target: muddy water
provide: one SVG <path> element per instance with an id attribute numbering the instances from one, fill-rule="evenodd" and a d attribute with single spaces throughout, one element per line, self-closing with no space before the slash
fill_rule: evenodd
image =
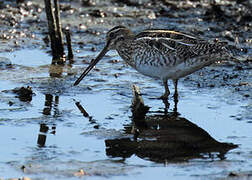
<path id="1" fill-rule="evenodd" d="M 161 5 L 151 1 L 121 1 L 86 1 L 81 4 L 78 0 L 71 2 L 65 1 L 61 3 L 63 27 L 70 26 L 72 33 L 72 40 L 75 58 L 73 64 L 67 63 L 63 66 L 51 65 L 51 58 L 46 38 L 47 26 L 42 2 L 26 2 L 18 6 L 12 2 L 0 2 L 1 19 L 0 36 L 0 157 L 0 179 L 27 177 L 35 179 L 102 179 L 228 179 L 234 176 L 238 179 L 247 179 L 251 178 L 252 162 L 252 125 L 252 101 L 251 26 L 250 1 L 217 1 L 214 6 L 205 1 L 161 1 Z M 181 31 L 208 39 L 216 38 L 247 48 L 250 55 L 246 60 L 239 63 L 229 62 L 210 66 L 179 81 L 179 101 L 177 106 L 178 116 L 173 113 L 175 104 L 170 96 L 168 113 L 164 113 L 165 104 L 156 98 L 164 92 L 160 81 L 143 76 L 124 64 L 116 52 L 111 51 L 78 86 L 73 87 L 73 83 L 90 61 L 104 45 L 104 32 L 119 23 L 128 26 L 137 32 L 145 28 L 167 28 Z M 139 85 L 145 104 L 151 108 L 144 120 L 137 121 L 132 119 L 130 106 L 133 97 L 131 89 L 132 84 Z M 33 89 L 32 99 L 25 101 L 11 89 L 29 86 Z M 173 92 L 172 82 L 169 89 Z"/>
<path id="2" fill-rule="evenodd" d="M 79 86 L 73 87 L 72 85 L 77 76 L 77 72 L 85 66 L 77 63 L 71 67 L 69 65 L 61 66 L 61 76 L 55 77 L 50 77 L 52 67 L 50 63 L 51 58 L 44 51 L 35 49 L 27 49 L 10 53 L 5 53 L 0 56 L 8 58 L 12 63 L 12 67 L 1 71 L 0 89 L 1 93 L 0 109 L 1 113 L 0 130 L 1 140 L 0 144 L 1 164 L 0 173 L 2 177 L 6 178 L 27 176 L 33 179 L 75 179 L 77 175 L 97 179 L 109 178 L 114 179 L 151 179 L 155 178 L 198 179 L 206 178 L 211 179 L 227 177 L 232 172 L 245 173 L 251 170 L 251 117 L 247 116 L 251 107 L 251 100 L 233 92 L 232 88 L 198 88 L 194 86 L 188 86 L 182 80 L 179 84 L 180 96 L 178 106 L 179 117 L 184 118 L 206 132 L 214 139 L 219 142 L 235 144 L 239 147 L 224 152 L 221 157 L 218 151 L 203 152 L 191 157 L 186 155 L 178 161 L 170 159 L 160 161 L 138 151 L 132 152 L 127 156 L 119 155 L 112 150 L 112 156 L 109 147 L 105 145 L 108 140 L 119 140 L 125 138 L 133 138 L 133 134 L 126 130 L 132 127 L 130 106 L 132 97 L 131 90 L 131 84 L 137 84 L 141 89 L 145 104 L 151 107 L 149 115 L 162 114 L 164 106 L 161 100 L 153 99 L 158 95 L 162 94 L 163 90 L 161 82 L 142 76 L 127 66 L 117 57 L 115 52 L 111 52 Z M 21 102 L 12 92 L 6 91 L 20 86 L 32 86 L 34 94 L 30 102 Z M 169 111 L 172 112 L 174 104 L 171 97 Z M 118 63 L 110 63 L 112 59 L 119 59 Z M 81 112 L 77 105 L 81 106 L 85 110 Z M 78 57 L 83 57 L 86 53 L 80 53 Z M 81 174 L 79 170 L 84 170 L 85 174 Z M 90 56 L 96 52 L 88 52 Z"/>

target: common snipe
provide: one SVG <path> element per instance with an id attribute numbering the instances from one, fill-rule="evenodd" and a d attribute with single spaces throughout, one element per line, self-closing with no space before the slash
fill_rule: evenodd
<path id="1" fill-rule="evenodd" d="M 124 61 L 139 72 L 149 77 L 159 78 L 163 81 L 165 92 L 160 98 L 167 99 L 170 93 L 167 82 L 168 79 L 172 79 L 174 83 L 175 89 L 174 96 L 178 97 L 177 85 L 178 79 L 188 75 L 200 69 L 213 63 L 218 60 L 223 60 L 230 56 L 230 55 L 224 43 L 217 42 L 213 43 L 185 34 L 178 32 L 160 29 L 155 29 L 145 30 L 136 35 L 129 29 L 123 26 L 116 26 L 107 32 L 106 39 L 106 44 L 104 48 L 96 58 L 90 64 L 73 85 L 78 85 L 80 82 L 89 72 L 103 57 L 109 50 L 117 50 L 118 53 Z"/>

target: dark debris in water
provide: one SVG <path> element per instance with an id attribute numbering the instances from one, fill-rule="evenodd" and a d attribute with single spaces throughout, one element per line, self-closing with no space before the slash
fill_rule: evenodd
<path id="1" fill-rule="evenodd" d="M 96 4 L 95 0 L 82 0 L 82 6 L 87 7 L 91 6 L 95 6 Z"/>
<path id="2" fill-rule="evenodd" d="M 249 172 L 238 172 L 233 171 L 229 172 L 229 174 L 227 175 L 227 179 L 238 180 L 245 179 L 249 179 L 247 180 L 251 179 L 252 175 L 252 172 L 247 171 Z M 219 178 L 222 179 L 224 180 L 224 178 Z"/>
<path id="3" fill-rule="evenodd" d="M 139 0 L 141 1 L 133 0 L 113 0 L 114 2 L 120 4 L 118 5 L 122 5 L 133 6 L 138 7 L 142 5 L 143 5 L 143 1 Z"/>
<path id="4" fill-rule="evenodd" d="M 103 18 L 107 16 L 105 12 L 99 9 L 96 9 L 89 13 L 90 16 Z"/>
<path id="5" fill-rule="evenodd" d="M 34 94 L 31 87 L 29 86 L 26 87 L 16 88 L 12 90 L 13 93 L 17 94 L 17 97 L 22 101 L 28 102 L 32 100 L 32 97 Z"/>
<path id="6" fill-rule="evenodd" d="M 31 87 L 29 86 L 25 87 L 18 87 L 11 90 L 4 90 L 1 92 L 9 93 L 13 93 L 17 95 L 16 97 L 20 99 L 19 100 L 24 102 L 28 102 L 32 101 L 32 97 L 34 94 Z M 14 104 L 10 101 L 9 104 L 10 105 Z"/>

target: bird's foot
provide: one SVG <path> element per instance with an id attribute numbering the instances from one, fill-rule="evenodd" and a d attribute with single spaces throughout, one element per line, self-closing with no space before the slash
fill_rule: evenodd
<path id="1" fill-rule="evenodd" d="M 157 99 L 168 100 L 169 94 L 165 94 L 167 93 L 164 94 Z"/>
<path id="2" fill-rule="evenodd" d="M 167 115 L 170 105 L 170 102 L 169 104 L 168 99 L 162 99 L 163 102 L 165 106 L 164 110 L 164 114 Z"/>
<path id="3" fill-rule="evenodd" d="M 178 96 L 178 94 L 176 91 L 173 96 L 174 100 L 174 109 L 173 110 L 176 115 L 178 115 L 177 112 Z"/>
<path id="4" fill-rule="evenodd" d="M 174 101 L 178 101 L 178 93 L 175 92 L 173 96 L 174 100 Z"/>

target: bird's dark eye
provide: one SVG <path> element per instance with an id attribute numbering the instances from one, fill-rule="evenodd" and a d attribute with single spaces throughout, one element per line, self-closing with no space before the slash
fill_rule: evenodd
<path id="1" fill-rule="evenodd" d="M 115 33 L 111 32 L 109 35 L 110 38 L 114 38 L 115 37 Z"/>
<path id="2" fill-rule="evenodd" d="M 124 41 L 124 37 L 120 37 L 119 36 L 118 41 Z"/>

